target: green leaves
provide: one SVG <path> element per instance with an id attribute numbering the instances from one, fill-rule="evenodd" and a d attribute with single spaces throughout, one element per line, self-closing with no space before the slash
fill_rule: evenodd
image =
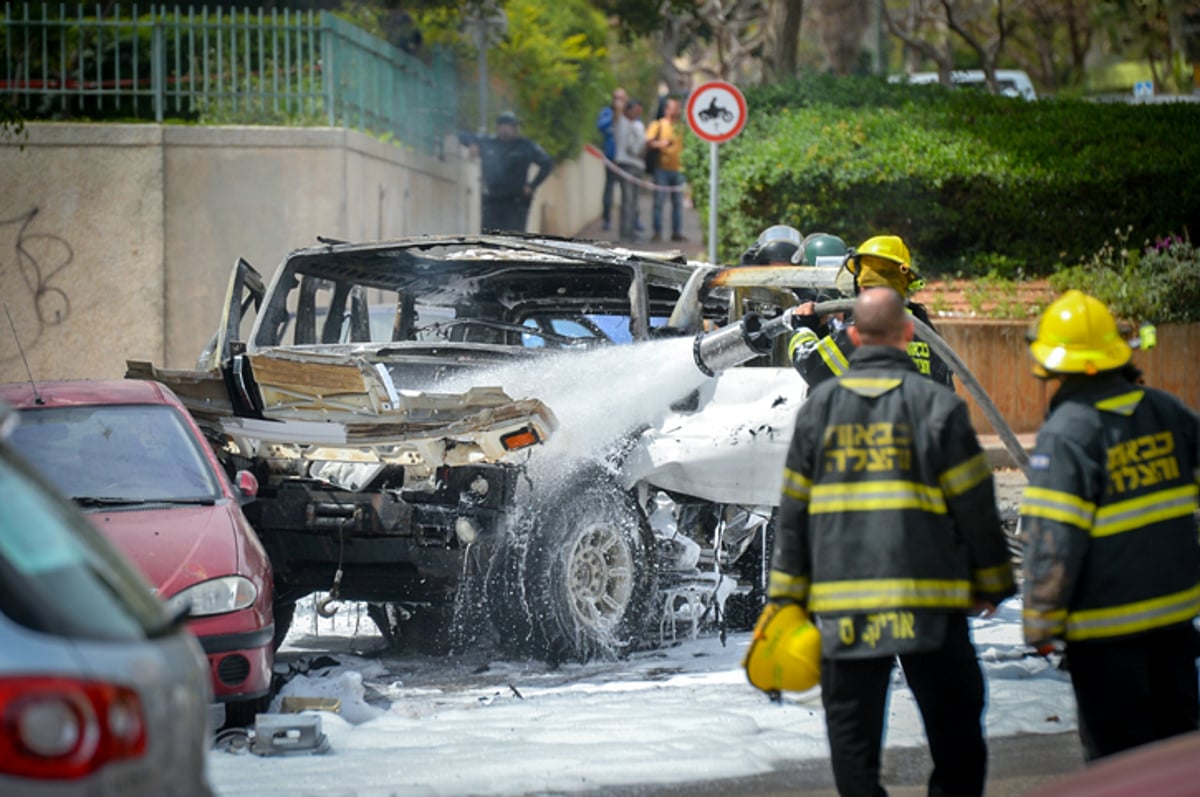
<path id="1" fill-rule="evenodd" d="M 510 0 L 505 6 L 509 21 L 507 38 L 491 50 L 489 58 L 497 72 L 506 78 L 516 112 L 522 119 L 522 133 L 542 145 L 556 160 L 576 154 L 584 141 L 589 140 L 597 111 L 606 101 L 604 90 L 606 26 L 603 16 L 582 0 Z"/>
<path id="2" fill-rule="evenodd" d="M 816 76 L 792 83 L 747 90 L 750 124 L 740 137 L 721 146 L 720 258 L 729 263 L 769 224 L 787 223 L 805 232 L 824 231 L 840 235 L 852 244 L 883 232 L 903 235 L 924 273 L 987 273 L 1003 256 L 1003 271 L 1043 276 L 1094 251 L 1104 231 L 1129 227 L 1132 240 L 1141 240 L 1200 226 L 1200 209 L 1190 197 L 1200 196 L 1200 137 L 1189 132 L 1200 128 L 1200 105 L 1135 105 L 1064 101 L 1031 102 L 927 86 L 890 85 L 880 79 Z M 684 154 L 699 208 L 707 208 L 707 148 L 694 147 Z"/>

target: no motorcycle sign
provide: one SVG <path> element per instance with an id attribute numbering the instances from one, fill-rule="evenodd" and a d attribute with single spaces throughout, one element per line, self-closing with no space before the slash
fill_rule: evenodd
<path id="1" fill-rule="evenodd" d="M 741 92 L 733 85 L 723 81 L 712 81 L 695 88 L 690 94 L 686 108 L 686 115 L 689 126 L 696 135 L 710 143 L 710 198 L 708 248 L 710 262 L 716 264 L 716 237 L 717 226 L 718 160 L 717 153 L 718 145 L 731 139 L 740 133 L 745 124 L 747 116 L 746 102 Z"/>
<path id="2" fill-rule="evenodd" d="M 690 127 L 700 138 L 713 143 L 722 143 L 735 137 L 745 125 L 747 110 L 745 99 L 739 90 L 731 84 L 721 81 L 713 81 L 701 85 L 690 93 L 687 105 L 687 119 Z"/>

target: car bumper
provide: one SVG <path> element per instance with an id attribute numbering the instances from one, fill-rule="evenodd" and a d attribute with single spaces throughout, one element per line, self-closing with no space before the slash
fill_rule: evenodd
<path id="1" fill-rule="evenodd" d="M 274 626 L 270 625 L 264 628 L 249 632 L 203 636 L 198 638 L 208 660 L 215 701 L 220 702 L 257 698 L 269 693 L 272 674 L 273 649 L 272 642 Z"/>

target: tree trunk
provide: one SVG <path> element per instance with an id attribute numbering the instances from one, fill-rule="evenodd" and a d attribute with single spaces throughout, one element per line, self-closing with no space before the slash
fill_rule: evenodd
<path id="1" fill-rule="evenodd" d="M 791 79 L 795 76 L 797 67 L 797 51 L 803 11 L 803 0 L 770 0 L 766 24 L 763 71 L 763 82 L 769 84 Z"/>
<path id="2" fill-rule="evenodd" d="M 822 46 L 831 70 L 836 74 L 845 75 L 855 72 L 863 49 L 863 38 L 871 20 L 868 0 L 817 0 L 815 5 L 819 13 L 819 30 Z"/>

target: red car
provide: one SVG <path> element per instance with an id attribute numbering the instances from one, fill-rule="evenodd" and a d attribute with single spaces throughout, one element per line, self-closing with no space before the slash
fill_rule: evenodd
<path id="1" fill-rule="evenodd" d="M 208 656 L 215 701 L 215 725 L 252 723 L 256 712 L 264 709 L 271 682 L 273 658 L 273 577 L 267 554 L 240 507 L 257 492 L 257 482 L 249 472 L 239 472 L 235 491 L 197 425 L 173 392 L 157 381 L 113 380 L 1 385 L 0 399 L 19 409 L 20 423 L 10 437 L 10 444 L 81 508 L 95 526 L 144 572 L 168 607 L 183 615 Z"/>

